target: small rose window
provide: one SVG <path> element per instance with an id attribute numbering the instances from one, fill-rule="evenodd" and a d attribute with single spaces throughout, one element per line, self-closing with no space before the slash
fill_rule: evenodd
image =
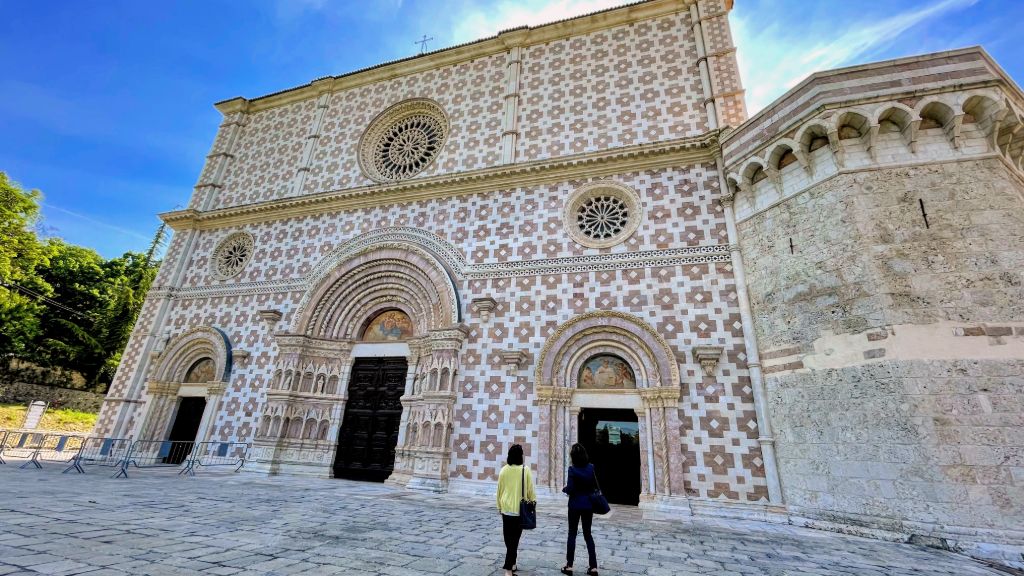
<path id="1" fill-rule="evenodd" d="M 229 236 L 218 245 L 213 254 L 213 274 L 220 279 L 230 278 L 240 273 L 251 258 L 254 251 L 254 239 L 249 233 L 239 232 Z"/>
<path id="2" fill-rule="evenodd" d="M 608 247 L 622 242 L 632 235 L 640 223 L 640 208 L 639 199 L 633 190 L 625 186 L 612 182 L 597 182 L 580 188 L 571 196 L 566 204 L 563 219 L 567 231 L 574 240 L 584 246 L 596 248 Z"/>

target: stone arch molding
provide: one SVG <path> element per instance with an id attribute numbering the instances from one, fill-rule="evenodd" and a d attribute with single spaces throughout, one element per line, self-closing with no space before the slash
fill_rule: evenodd
<path id="1" fill-rule="evenodd" d="M 415 228 L 391 227 L 363 234 L 337 247 L 315 266 L 307 278 L 307 290 L 297 309 L 290 332 L 323 338 L 336 339 L 355 338 L 365 319 L 389 307 L 400 309 L 416 321 L 418 335 L 456 325 L 461 321 L 461 308 L 454 278 L 461 275 L 465 265 L 465 259 L 455 246 L 432 234 Z"/>
<path id="2" fill-rule="evenodd" d="M 538 459 L 538 485 L 556 493 L 564 481 L 563 471 L 569 462 L 568 446 L 578 437 L 577 418 L 580 408 L 574 397 L 603 391 L 597 390 L 577 391 L 578 372 L 583 363 L 596 354 L 615 354 L 630 364 L 636 377 L 636 390 L 615 390 L 639 396 L 643 408 L 635 408 L 640 428 L 642 501 L 658 501 L 660 506 L 687 506 L 684 484 L 679 415 L 682 387 L 677 359 L 665 338 L 641 318 L 620 311 L 594 311 L 577 316 L 560 325 L 547 341 L 539 356 L 535 374 L 537 400 L 540 423 L 538 435 L 542 454 Z"/>
<path id="3" fill-rule="evenodd" d="M 231 341 L 224 331 L 218 328 L 202 326 L 192 329 L 172 339 L 158 355 L 152 369 L 150 380 L 165 382 L 183 382 L 187 371 L 196 362 L 208 356 L 214 361 L 216 368 L 217 382 L 228 383 L 233 363 Z"/>
<path id="4" fill-rule="evenodd" d="M 584 361 L 588 350 L 615 351 L 632 364 L 637 377 L 637 388 L 652 388 L 664 386 L 679 387 L 680 375 L 676 359 L 667 341 L 648 324 L 638 317 L 618 311 L 594 311 L 577 316 L 559 326 L 542 349 L 536 368 L 535 381 L 539 384 L 567 388 L 576 388 L 576 373 L 570 372 Z"/>

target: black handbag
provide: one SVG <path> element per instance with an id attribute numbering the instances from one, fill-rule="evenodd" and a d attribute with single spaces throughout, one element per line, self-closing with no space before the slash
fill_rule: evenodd
<path id="1" fill-rule="evenodd" d="M 594 479 L 595 485 L 595 490 L 589 496 L 592 512 L 598 515 L 604 515 L 610 513 L 610 506 L 606 498 L 602 493 L 597 481 L 596 472 L 595 473 Z"/>
<path id="2" fill-rule="evenodd" d="M 521 483 L 521 497 L 519 509 L 519 516 L 522 529 L 527 530 L 531 530 L 536 528 L 536 503 L 525 500 L 525 464 L 523 467 Z"/>

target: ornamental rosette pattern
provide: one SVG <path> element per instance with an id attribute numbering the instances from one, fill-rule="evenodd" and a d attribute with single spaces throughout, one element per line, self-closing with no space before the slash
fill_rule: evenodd
<path id="1" fill-rule="evenodd" d="M 254 252 L 254 239 L 252 235 L 246 232 L 237 232 L 227 237 L 218 244 L 214 251 L 212 261 L 212 273 L 214 277 L 222 280 L 234 277 L 242 271 L 251 258 Z"/>
<path id="2" fill-rule="evenodd" d="M 420 174 L 436 160 L 449 135 L 449 123 L 446 115 L 439 105 L 428 99 L 414 99 L 399 103 L 389 108 L 376 117 L 362 137 L 359 147 L 359 163 L 364 173 L 376 182 L 390 182 L 404 180 Z"/>
<path id="3" fill-rule="evenodd" d="M 614 182 L 601 181 L 586 185 L 576 190 L 566 203 L 563 215 L 563 222 L 569 235 L 578 243 L 584 246 L 594 248 L 606 248 L 623 242 L 637 229 L 641 220 L 640 202 L 637 193 L 630 188 Z"/>

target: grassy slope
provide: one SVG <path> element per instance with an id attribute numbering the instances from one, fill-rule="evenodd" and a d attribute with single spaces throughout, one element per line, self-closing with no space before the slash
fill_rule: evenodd
<path id="1" fill-rule="evenodd" d="M 38 429 L 50 431 L 71 432 L 90 432 L 96 422 L 98 414 L 66 409 L 48 409 L 44 415 Z M 1 404 L 0 409 L 0 428 L 12 429 L 20 427 L 25 419 L 26 405 Z"/>

